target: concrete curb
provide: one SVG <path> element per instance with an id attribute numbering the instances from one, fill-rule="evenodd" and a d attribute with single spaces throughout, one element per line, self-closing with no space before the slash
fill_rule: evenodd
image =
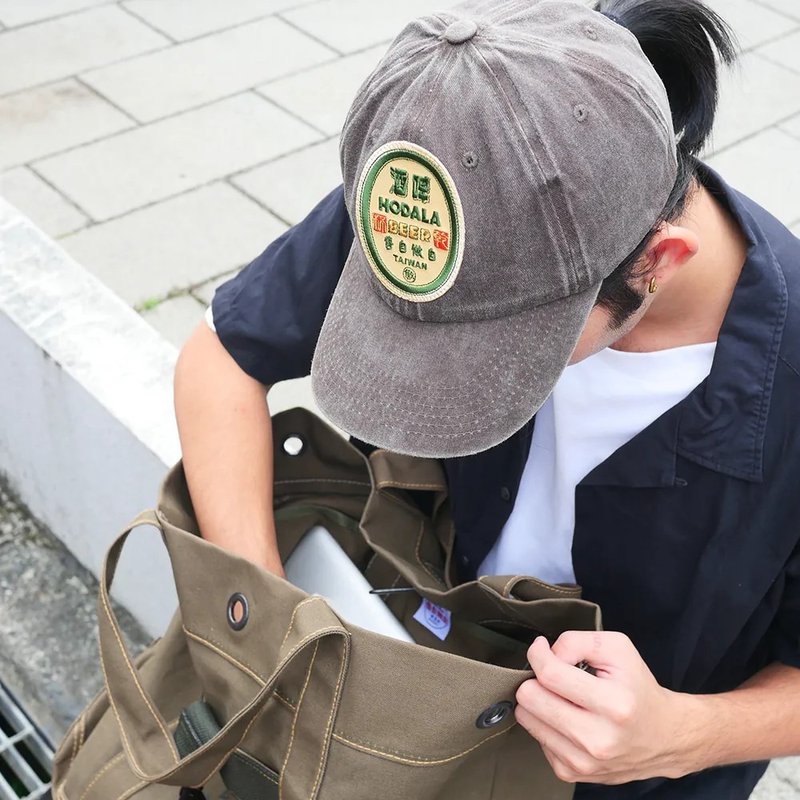
<path id="1" fill-rule="evenodd" d="M 158 487 L 167 469 L 181 456 L 172 402 L 172 379 L 177 351 L 131 308 L 71 258 L 18 211 L 0 197 L 0 409 L 0 471 L 8 476 L 11 486 L 36 517 L 56 533 L 69 551 L 97 576 L 104 552 L 117 533 L 142 509 L 155 505 Z M 161 632 L 175 608 L 176 599 L 166 556 L 154 529 L 143 528 L 127 548 L 114 593 L 152 635 Z"/>

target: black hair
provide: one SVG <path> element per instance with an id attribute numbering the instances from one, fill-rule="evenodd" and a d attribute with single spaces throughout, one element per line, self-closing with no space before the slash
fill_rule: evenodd
<path id="1" fill-rule="evenodd" d="M 600 0 L 594 8 L 633 33 L 664 84 L 667 93 L 677 140 L 677 177 L 664 208 L 648 234 L 614 271 L 603 281 L 596 303 L 608 311 L 615 326 L 619 327 L 641 306 L 644 296 L 630 285 L 631 279 L 646 273 L 650 266 L 638 263 L 660 225 L 677 219 L 683 211 L 694 187 L 697 164 L 696 157 L 712 131 L 718 96 L 718 61 L 729 66 L 735 59 L 738 48 L 732 31 L 720 16 L 698 0 Z"/>

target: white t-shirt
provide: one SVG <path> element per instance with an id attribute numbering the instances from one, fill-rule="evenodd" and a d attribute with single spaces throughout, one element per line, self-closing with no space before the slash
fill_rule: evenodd
<path id="1" fill-rule="evenodd" d="M 704 343 L 648 353 L 631 353 L 606 349 L 566 369 L 548 399 L 537 414 L 531 446 L 513 509 L 496 543 L 479 568 L 478 574 L 512 575 L 517 574 L 531 575 L 551 583 L 575 583 L 571 552 L 575 517 L 575 486 L 591 471 L 627 442 L 685 397 L 710 374 L 716 343 Z"/>

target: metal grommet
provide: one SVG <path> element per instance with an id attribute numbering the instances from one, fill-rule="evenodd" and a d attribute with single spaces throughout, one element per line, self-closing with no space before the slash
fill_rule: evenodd
<path id="1" fill-rule="evenodd" d="M 227 620 L 230 627 L 234 630 L 238 631 L 244 628 L 248 621 L 249 617 L 249 604 L 247 599 L 242 593 L 238 592 L 230 596 L 227 606 Z"/>
<path id="2" fill-rule="evenodd" d="M 597 40 L 597 35 L 596 31 L 594 27 L 590 25 L 586 25 L 584 28 L 584 32 L 587 37 L 592 40 Z"/>
<path id="3" fill-rule="evenodd" d="M 293 457 L 301 454 L 305 448 L 305 443 L 303 439 L 299 434 L 293 433 L 286 437 L 283 443 L 283 449 L 286 454 Z"/>
<path id="4" fill-rule="evenodd" d="M 573 114 L 576 120 L 580 122 L 584 122 L 588 117 L 588 111 L 586 107 L 582 104 L 578 104 L 573 107 Z"/>
<path id="5" fill-rule="evenodd" d="M 493 727 L 499 724 L 505 720 L 513 710 L 513 704 L 509 701 L 501 701 L 491 706 L 482 712 L 478 717 L 475 724 L 478 729 L 485 729 Z"/>
<path id="6" fill-rule="evenodd" d="M 461 162 L 464 167 L 468 169 L 474 169 L 478 165 L 479 159 L 478 155 L 472 151 L 467 151 L 462 154 Z"/>

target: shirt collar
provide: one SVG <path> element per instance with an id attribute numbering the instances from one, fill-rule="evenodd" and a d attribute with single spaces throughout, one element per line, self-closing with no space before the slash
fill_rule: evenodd
<path id="1" fill-rule="evenodd" d="M 675 473 L 676 454 L 718 472 L 749 481 L 761 482 L 763 472 L 763 445 L 774 376 L 788 305 L 788 295 L 782 271 L 759 222 L 767 213 L 757 205 L 725 184 L 719 175 L 701 163 L 697 174 L 701 183 L 728 209 L 743 231 L 748 246 L 746 259 L 721 328 L 710 375 L 682 401 L 625 445 L 588 475 L 582 483 L 589 485 L 666 486 L 680 482 Z"/>

